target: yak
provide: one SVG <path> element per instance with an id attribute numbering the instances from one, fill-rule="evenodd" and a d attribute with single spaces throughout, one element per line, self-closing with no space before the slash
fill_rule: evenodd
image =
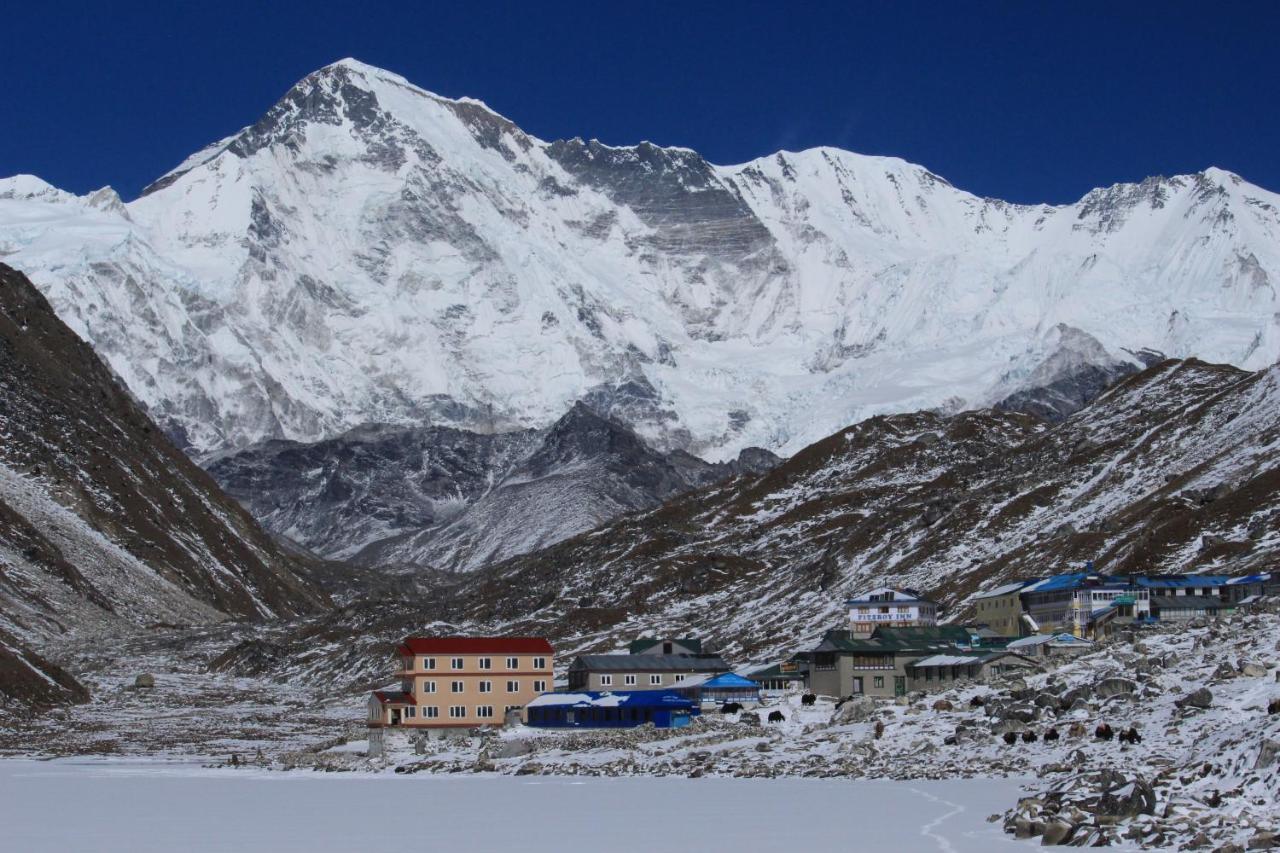
<path id="1" fill-rule="evenodd" d="M 1011 732 L 1007 732 L 1003 735 L 1003 739 L 1006 744 L 1012 746 L 1017 742 L 1018 735 L 1014 732 L 1010 731 Z"/>
<path id="2" fill-rule="evenodd" d="M 1022 741 L 1025 743 L 1034 743 L 1037 739 L 1036 732 L 1029 730 L 1022 732 Z"/>
<path id="3" fill-rule="evenodd" d="M 811 693 L 807 693 L 801 696 L 801 702 L 803 706 L 813 706 L 816 701 L 816 694 Z"/>
<path id="4" fill-rule="evenodd" d="M 1106 722 L 1098 725 L 1095 731 L 1095 736 L 1097 740 L 1108 741 L 1112 740 L 1115 734 L 1113 729 Z"/>
<path id="5" fill-rule="evenodd" d="M 734 714 L 742 711 L 742 705 L 737 702 L 729 702 L 722 705 L 720 712 L 723 714 Z"/>
<path id="6" fill-rule="evenodd" d="M 1044 742 L 1056 742 L 1059 738 L 1059 734 L 1056 728 L 1051 727 L 1044 733 L 1043 738 Z"/>
<path id="7" fill-rule="evenodd" d="M 1141 743 L 1142 739 L 1136 728 L 1131 726 L 1125 731 L 1119 734 L 1119 740 L 1124 743 L 1128 743 L 1134 745 Z"/>
<path id="8" fill-rule="evenodd" d="M 1271 715 L 1280 714 L 1280 699 L 1273 699 L 1268 705 L 1268 714 Z"/>
<path id="9" fill-rule="evenodd" d="M 775 710 L 769 714 L 767 719 L 769 723 L 781 722 L 785 721 L 785 717 L 781 711 Z"/>

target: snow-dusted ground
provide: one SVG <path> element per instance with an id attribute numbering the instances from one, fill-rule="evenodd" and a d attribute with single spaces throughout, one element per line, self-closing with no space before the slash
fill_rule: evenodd
<path id="1" fill-rule="evenodd" d="M 1018 796 L 1019 782 L 964 780 L 912 782 L 782 779 L 777 780 L 535 777 L 318 774 L 222 771 L 162 762 L 0 760 L 0 843 L 8 850 L 64 849 L 104 851 L 274 851 L 347 851 L 376 846 L 389 838 L 404 849 L 562 851 L 606 849 L 614 853 L 651 850 L 834 851 L 862 850 L 941 851 L 952 853 L 1027 849 L 1001 832 L 1001 823 L 986 820 Z"/>

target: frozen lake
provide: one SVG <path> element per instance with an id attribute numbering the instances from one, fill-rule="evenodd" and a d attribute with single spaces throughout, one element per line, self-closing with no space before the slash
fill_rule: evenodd
<path id="1" fill-rule="evenodd" d="M 662 850 L 806 851 L 942 851 L 949 853 L 1030 849 L 1031 845 L 1014 841 L 985 819 L 1010 807 L 1019 795 L 1019 783 L 1010 780 L 901 782 L 856 780 L 519 777 L 281 773 L 211 770 L 159 762 L 0 760 L 0 848 L 13 851 L 74 850 L 142 853 L 184 851 L 305 851 L 309 853 L 374 849 L 389 841 L 406 850 L 509 850 L 536 853 L 607 850 L 611 853 Z"/>

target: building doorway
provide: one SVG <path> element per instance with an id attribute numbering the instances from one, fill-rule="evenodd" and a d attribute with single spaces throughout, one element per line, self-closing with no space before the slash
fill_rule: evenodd
<path id="1" fill-rule="evenodd" d="M 895 676 L 894 681 L 894 693 L 895 697 L 906 695 L 906 680 L 905 676 Z"/>

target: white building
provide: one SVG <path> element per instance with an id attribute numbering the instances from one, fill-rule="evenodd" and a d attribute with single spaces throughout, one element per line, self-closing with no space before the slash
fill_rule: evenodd
<path id="1" fill-rule="evenodd" d="M 925 598 L 917 590 L 907 589 L 878 588 L 848 600 L 850 629 L 855 636 L 870 635 L 877 627 L 928 627 L 937 625 L 938 604 Z"/>

